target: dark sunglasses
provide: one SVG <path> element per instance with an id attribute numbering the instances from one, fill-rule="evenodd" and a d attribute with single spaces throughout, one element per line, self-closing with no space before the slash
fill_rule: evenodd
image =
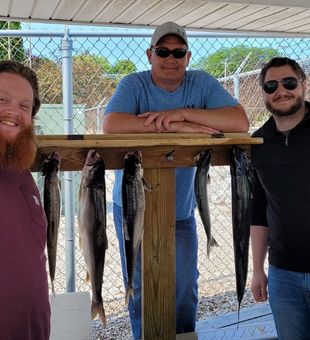
<path id="1" fill-rule="evenodd" d="M 184 58 L 187 53 L 187 49 L 179 48 L 171 50 L 167 48 L 163 47 L 156 47 L 158 48 L 151 47 L 150 49 L 153 53 L 154 51 L 156 55 L 162 58 L 166 58 L 171 54 L 172 54 L 174 58 L 179 59 Z"/>
<path id="2" fill-rule="evenodd" d="M 287 77 L 280 80 L 271 80 L 264 83 L 262 87 L 264 91 L 268 94 L 271 94 L 275 92 L 278 88 L 280 83 L 286 90 L 294 90 L 297 88 L 299 80 L 294 77 Z"/>

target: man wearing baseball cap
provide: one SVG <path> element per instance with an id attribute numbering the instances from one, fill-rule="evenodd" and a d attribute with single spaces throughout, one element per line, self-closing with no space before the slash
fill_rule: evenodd
<path id="1" fill-rule="evenodd" d="M 105 111 L 103 127 L 105 133 L 150 133 L 159 132 L 205 133 L 210 134 L 220 132 L 244 132 L 248 130 L 249 124 L 246 114 L 241 106 L 220 84 L 215 78 L 203 71 L 186 71 L 191 57 L 187 35 L 184 28 L 172 22 L 166 22 L 156 28 L 151 39 L 150 45 L 146 53 L 151 70 L 128 75 L 120 81 Z M 198 247 L 196 227 L 194 212 L 196 205 L 193 188 L 195 168 L 176 168 L 176 333 L 194 332 L 195 328 L 196 316 L 198 301 L 198 276 L 197 261 Z M 126 287 L 128 283 L 127 278 L 122 227 L 122 200 L 121 193 L 122 171 L 118 169 L 115 173 L 115 181 L 113 193 L 113 214 L 120 247 L 123 274 Z M 134 287 L 134 298 L 129 300 L 129 310 L 133 334 L 135 339 L 141 339 L 141 267 L 139 254 L 135 268 Z"/>

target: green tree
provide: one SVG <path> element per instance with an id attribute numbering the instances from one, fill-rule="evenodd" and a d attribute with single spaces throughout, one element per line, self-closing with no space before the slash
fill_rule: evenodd
<path id="1" fill-rule="evenodd" d="M 73 57 L 73 81 L 74 79 L 73 90 L 74 102 L 77 104 L 83 104 L 89 107 L 94 107 L 105 98 L 109 98 L 113 92 L 115 87 L 115 81 L 110 75 L 112 67 L 106 58 L 99 56 L 93 56 L 89 54 L 84 54 Z"/>
<path id="2" fill-rule="evenodd" d="M 63 100 L 62 95 L 62 74 L 61 65 L 53 61 L 44 58 L 32 57 L 32 68 L 36 71 L 39 82 L 41 99 L 42 103 L 46 103 L 61 104 Z"/>
<path id="3" fill-rule="evenodd" d="M 23 63 L 26 59 L 26 55 L 25 50 L 23 46 L 23 39 L 20 37 L 1 37 L 0 40 L 0 60 L 8 59 L 18 61 Z M 18 22 L 12 22 L 0 21 L 0 30 L 20 30 L 22 25 Z"/>
<path id="4" fill-rule="evenodd" d="M 115 88 L 115 80 L 110 76 L 111 66 L 105 57 L 98 56 L 94 56 L 87 54 L 73 56 L 73 98 L 74 104 L 82 104 L 88 107 L 94 107 L 105 98 L 110 98 Z M 37 57 L 33 56 L 31 59 L 31 63 L 32 67 L 36 72 L 39 80 L 41 97 L 43 103 L 50 103 L 59 104 L 63 102 L 62 94 L 62 67 L 61 63 L 50 60 L 44 57 Z"/>
<path id="5" fill-rule="evenodd" d="M 73 58 L 75 66 L 77 64 L 81 64 L 86 66 L 87 67 L 93 67 L 98 70 L 98 72 L 109 74 L 111 71 L 112 67 L 107 59 L 107 58 L 101 56 L 93 55 L 89 54 L 87 51 L 82 54 L 78 55 Z"/>
<path id="6" fill-rule="evenodd" d="M 136 72 L 136 68 L 135 64 L 131 61 L 129 60 L 124 59 L 117 61 L 113 67 L 112 68 L 111 73 L 120 75 L 124 75 Z"/>
<path id="7" fill-rule="evenodd" d="M 242 72 L 250 71 L 256 69 L 261 68 L 262 64 L 263 64 L 271 58 L 280 54 L 276 49 L 268 47 L 265 48 L 251 47 L 242 44 L 234 47 L 228 48 L 224 48 L 210 55 L 210 56 L 201 58 L 198 62 L 192 65 L 192 69 L 202 69 L 206 71 L 212 75 L 217 78 L 225 76 L 229 76 L 234 74 L 238 69 L 246 57 L 247 59 L 244 66 L 241 71 Z"/>

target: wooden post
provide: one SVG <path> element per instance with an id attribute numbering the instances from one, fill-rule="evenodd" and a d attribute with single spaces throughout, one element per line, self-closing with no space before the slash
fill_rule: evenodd
<path id="1" fill-rule="evenodd" d="M 152 192 L 147 193 L 144 234 L 142 244 L 142 339 L 149 340 L 166 340 L 175 339 L 176 332 L 175 281 L 175 176 L 175 168 L 159 168 L 157 169 L 144 169 L 144 176 L 147 181 L 152 187 Z"/>

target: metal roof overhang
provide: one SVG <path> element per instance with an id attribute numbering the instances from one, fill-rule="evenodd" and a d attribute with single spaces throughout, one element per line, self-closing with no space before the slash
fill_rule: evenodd
<path id="1" fill-rule="evenodd" d="M 181 1 L 175 0 L 0 0 L 0 20 L 10 20 L 15 21 L 90 25 L 101 26 L 145 28 L 152 28 L 166 21 L 174 21 L 190 30 L 195 30 L 212 32 L 243 33 L 258 35 L 265 35 L 310 36 L 310 0 L 278 0 L 274 1 L 270 0 L 185 0 Z"/>

